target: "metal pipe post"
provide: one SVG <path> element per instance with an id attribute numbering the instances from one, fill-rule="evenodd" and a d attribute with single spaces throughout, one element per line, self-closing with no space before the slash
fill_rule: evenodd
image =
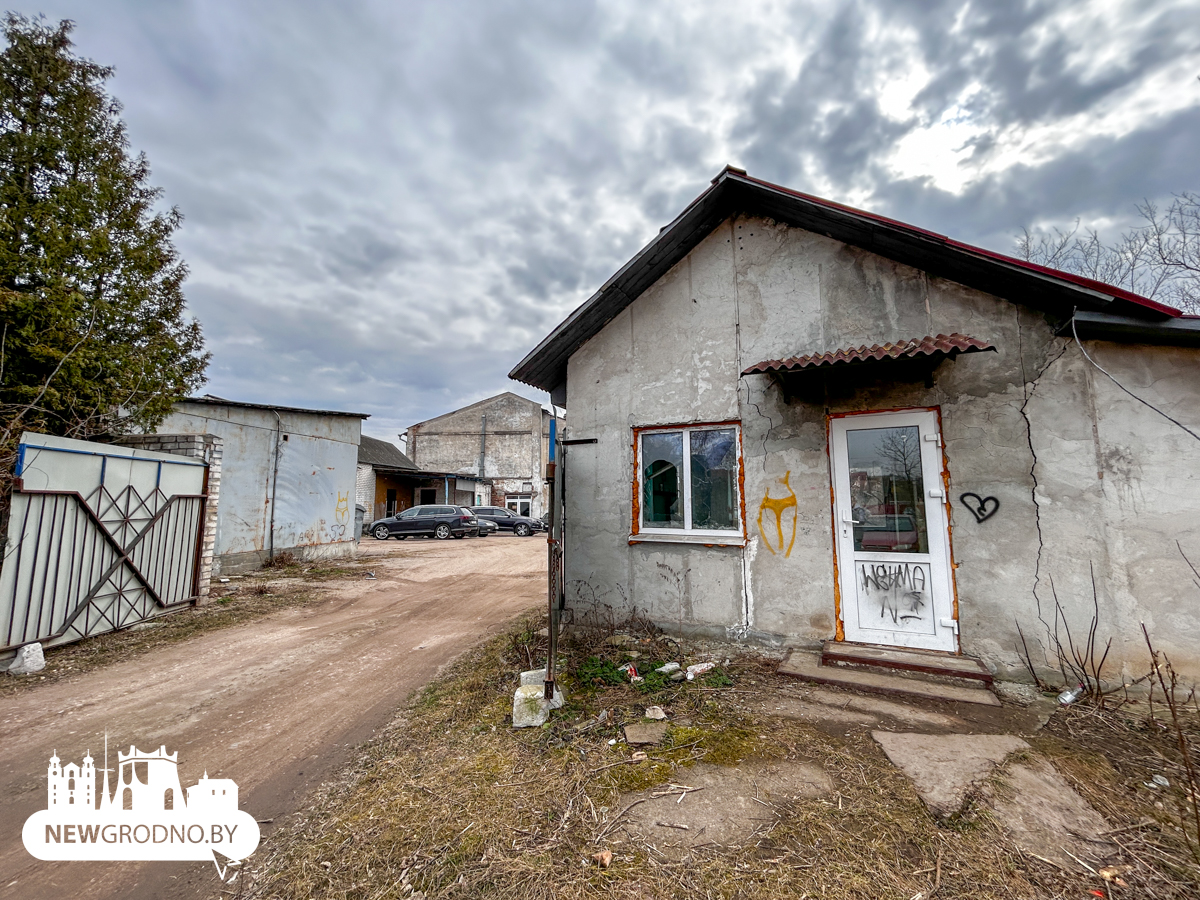
<path id="1" fill-rule="evenodd" d="M 545 682 L 544 699 L 554 701 L 558 639 L 557 569 L 556 562 L 556 535 L 557 513 L 555 473 L 556 469 L 556 457 L 557 420 L 552 417 L 550 425 L 549 456 L 545 476 L 549 486 L 549 506 L 547 526 L 547 572 L 548 624 L 549 646 Z"/>

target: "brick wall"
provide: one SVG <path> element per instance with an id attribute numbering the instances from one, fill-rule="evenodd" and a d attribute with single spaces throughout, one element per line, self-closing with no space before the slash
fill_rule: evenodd
<path id="1" fill-rule="evenodd" d="M 223 441 L 219 436 L 210 434 L 198 435 L 141 434 L 121 436 L 115 443 L 148 451 L 169 453 L 203 460 L 208 464 L 206 498 L 198 576 L 195 593 L 198 604 L 204 604 L 209 600 L 211 580 L 214 574 L 214 552 L 215 548 L 223 450 Z"/>
<path id="2" fill-rule="evenodd" d="M 356 502 L 368 509 L 368 516 L 375 503 L 376 479 L 374 467 L 360 463 L 357 467 L 356 476 Z"/>

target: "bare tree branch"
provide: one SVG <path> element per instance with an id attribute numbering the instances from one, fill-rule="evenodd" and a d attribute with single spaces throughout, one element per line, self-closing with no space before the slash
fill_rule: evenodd
<path id="1" fill-rule="evenodd" d="M 1022 229 L 1015 242 L 1017 256 L 1032 262 L 1091 278 L 1177 307 L 1186 312 L 1200 313 L 1200 195 L 1183 191 L 1175 196 L 1165 211 L 1147 199 L 1136 207 L 1143 224 L 1133 227 L 1112 244 L 1106 244 L 1096 230 L 1089 229 L 1081 233 L 1079 220 L 1067 231 L 1054 226 L 1049 231 Z"/>

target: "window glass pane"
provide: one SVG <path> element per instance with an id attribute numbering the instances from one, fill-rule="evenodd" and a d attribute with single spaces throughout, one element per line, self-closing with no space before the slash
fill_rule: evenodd
<path id="1" fill-rule="evenodd" d="M 642 439 L 642 456 L 643 462 L 642 483 L 642 519 L 644 525 L 659 528 L 683 528 L 683 500 L 682 491 L 683 447 L 682 432 L 643 434 Z"/>
<path id="2" fill-rule="evenodd" d="M 928 546 L 919 431 L 916 426 L 847 431 L 847 443 L 852 511 L 855 550 L 881 552 L 928 553 Z"/>
<path id="3" fill-rule="evenodd" d="M 691 472 L 691 497 L 692 527 L 698 529 L 736 529 L 738 520 L 737 509 L 737 443 L 735 429 L 715 429 L 690 432 Z"/>

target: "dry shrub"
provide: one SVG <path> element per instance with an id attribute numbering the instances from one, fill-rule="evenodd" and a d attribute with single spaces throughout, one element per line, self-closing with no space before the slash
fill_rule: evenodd
<path id="1" fill-rule="evenodd" d="M 297 564 L 297 558 L 291 551 L 283 551 L 263 561 L 261 568 L 266 569 L 274 569 L 290 567 Z"/>

